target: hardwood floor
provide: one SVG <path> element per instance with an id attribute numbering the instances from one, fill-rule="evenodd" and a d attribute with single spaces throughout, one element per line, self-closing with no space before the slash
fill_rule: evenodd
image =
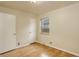
<path id="1" fill-rule="evenodd" d="M 0 55 L 0 57 L 74 57 L 75 55 L 70 54 L 66 52 L 53 48 L 47 46 L 37 43 L 33 43 L 33 44 L 20 48 L 16 49 L 12 51 L 10 51 Z"/>

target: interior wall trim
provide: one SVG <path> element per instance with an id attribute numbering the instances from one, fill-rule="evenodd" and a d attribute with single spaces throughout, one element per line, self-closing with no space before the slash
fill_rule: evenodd
<path id="1" fill-rule="evenodd" d="M 79 57 L 79 54 L 73 52 L 60 48 L 54 46 L 50 46 L 46 44 L 42 43 L 44 42 L 35 41 L 38 43 L 43 44 L 47 46 L 55 48 L 63 51 L 74 55 Z"/>

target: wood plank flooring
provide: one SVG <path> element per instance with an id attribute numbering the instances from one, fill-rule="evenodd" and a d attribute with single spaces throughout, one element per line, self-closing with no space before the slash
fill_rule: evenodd
<path id="1" fill-rule="evenodd" d="M 10 51 L 0 55 L 0 57 L 75 57 L 75 55 L 70 54 L 66 52 L 53 48 L 43 45 L 39 43 L 33 43 L 33 44 L 20 48 L 16 49 L 12 51 Z"/>

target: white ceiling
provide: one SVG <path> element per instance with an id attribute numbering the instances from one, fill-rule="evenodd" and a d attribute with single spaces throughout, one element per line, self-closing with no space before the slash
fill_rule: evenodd
<path id="1" fill-rule="evenodd" d="M 19 10 L 31 13 L 36 14 L 34 15 L 39 15 L 47 12 L 53 10 L 66 6 L 79 2 L 77 1 L 78 2 L 72 1 L 38 1 L 35 3 L 33 3 L 29 1 L 0 1 L 0 5 L 6 7 Z"/>

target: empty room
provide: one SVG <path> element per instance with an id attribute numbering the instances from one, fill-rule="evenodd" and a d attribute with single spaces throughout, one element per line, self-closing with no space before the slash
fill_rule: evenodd
<path id="1" fill-rule="evenodd" d="M 0 1 L 0 57 L 78 57 L 79 55 L 79 1 Z"/>

